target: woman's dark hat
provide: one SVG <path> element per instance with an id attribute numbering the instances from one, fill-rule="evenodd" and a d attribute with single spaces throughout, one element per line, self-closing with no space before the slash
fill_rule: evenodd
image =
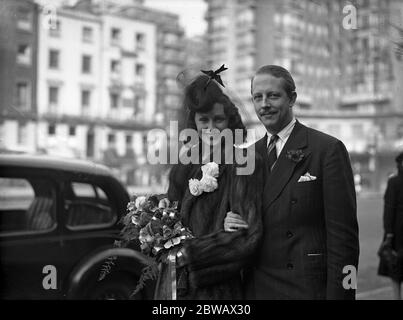
<path id="1" fill-rule="evenodd" d="M 201 72 L 209 76 L 210 78 L 211 79 L 207 82 L 206 87 L 211 81 L 212 80 L 216 80 L 221 86 L 225 87 L 223 83 L 219 74 L 223 71 L 228 70 L 228 68 L 226 68 L 224 64 L 220 67 L 220 68 L 214 71 L 212 70 L 204 71 L 206 70 L 201 70 Z"/>
<path id="2" fill-rule="evenodd" d="M 213 107 L 214 103 L 219 102 L 223 95 L 223 92 L 219 85 L 219 82 L 223 86 L 219 73 L 227 69 L 223 64 L 220 68 L 215 71 L 206 71 L 200 70 L 204 73 L 195 78 L 185 89 L 185 95 L 184 102 L 186 107 L 190 110 L 196 112 L 207 112 Z"/>

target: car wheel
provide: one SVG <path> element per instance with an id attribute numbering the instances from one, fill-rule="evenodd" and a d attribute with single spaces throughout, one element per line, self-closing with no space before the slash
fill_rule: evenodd
<path id="1" fill-rule="evenodd" d="M 89 300 L 142 300 L 143 298 L 141 292 L 137 293 L 136 295 L 132 296 L 131 295 L 135 288 L 137 283 L 134 278 L 124 275 L 119 275 L 121 276 L 107 277 L 101 281 L 95 286 L 90 290 L 88 291 L 87 296 Z"/>

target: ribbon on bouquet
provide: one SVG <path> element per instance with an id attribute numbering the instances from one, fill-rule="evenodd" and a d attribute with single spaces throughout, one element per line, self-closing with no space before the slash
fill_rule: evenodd
<path id="1" fill-rule="evenodd" d="M 177 298 L 177 292 L 176 273 L 176 256 L 177 250 L 171 250 L 171 251 L 168 256 L 168 266 L 171 279 L 171 298 L 172 300 L 176 300 Z"/>

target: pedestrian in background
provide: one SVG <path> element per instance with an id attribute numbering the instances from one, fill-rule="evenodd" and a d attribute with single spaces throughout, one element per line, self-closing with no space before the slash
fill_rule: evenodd
<path id="1" fill-rule="evenodd" d="M 385 235 L 384 236 L 384 240 L 379 251 L 380 258 L 380 263 L 378 271 L 379 275 L 390 277 L 392 281 L 394 299 L 399 300 L 401 299 L 401 283 L 403 280 L 403 151 L 396 158 L 398 173 L 390 177 L 388 181 L 386 191 L 384 197 L 384 214 L 383 218 Z"/>

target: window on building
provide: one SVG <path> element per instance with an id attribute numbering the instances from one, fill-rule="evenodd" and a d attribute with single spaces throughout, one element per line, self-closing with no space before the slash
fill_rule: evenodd
<path id="1" fill-rule="evenodd" d="M 17 62 L 20 64 L 24 64 L 28 65 L 31 64 L 31 49 L 30 45 L 26 44 L 19 44 L 17 50 Z"/>
<path id="2" fill-rule="evenodd" d="M 83 55 L 82 58 L 82 73 L 88 74 L 91 73 L 91 56 L 87 55 Z"/>
<path id="3" fill-rule="evenodd" d="M 49 68 L 52 69 L 58 69 L 59 67 L 59 57 L 60 55 L 59 50 L 49 50 Z"/>
<path id="4" fill-rule="evenodd" d="M 53 112 L 57 110 L 55 109 L 58 104 L 59 100 L 59 88 L 55 86 L 50 86 L 49 89 L 49 103 L 50 111 Z"/>
<path id="5" fill-rule="evenodd" d="M 119 73 L 120 71 L 120 64 L 119 60 L 111 60 L 110 68 L 112 73 Z"/>
<path id="6" fill-rule="evenodd" d="M 88 108 L 90 105 L 90 98 L 91 94 L 90 90 L 82 90 L 81 93 L 81 106 L 84 108 Z"/>
<path id="7" fill-rule="evenodd" d="M 229 23 L 229 19 L 228 16 L 220 16 L 213 20 L 212 27 L 215 31 L 216 30 L 226 29 Z"/>
<path id="8" fill-rule="evenodd" d="M 69 126 L 69 136 L 75 136 L 76 134 L 76 127 L 74 126 Z"/>
<path id="9" fill-rule="evenodd" d="M 140 77 L 144 77 L 145 75 L 145 68 L 144 64 L 137 63 L 135 66 L 135 72 L 136 76 Z"/>
<path id="10" fill-rule="evenodd" d="M 82 41 L 85 42 L 92 42 L 93 40 L 93 28 L 86 26 L 82 28 Z"/>
<path id="11" fill-rule="evenodd" d="M 179 40 L 178 35 L 173 33 L 167 33 L 164 38 L 165 43 L 168 44 L 174 44 L 178 42 Z"/>
<path id="12" fill-rule="evenodd" d="M 108 144 L 113 143 L 115 143 L 116 139 L 116 138 L 115 134 L 111 133 L 108 134 L 108 139 L 107 137 Z"/>
<path id="13" fill-rule="evenodd" d="M 19 8 L 17 14 L 17 25 L 18 29 L 27 30 L 32 30 L 32 27 L 33 15 L 31 11 L 25 8 Z"/>
<path id="14" fill-rule="evenodd" d="M 145 50 L 146 46 L 146 37 L 144 33 L 136 33 L 136 49 L 140 51 Z"/>
<path id="15" fill-rule="evenodd" d="M 50 21 L 49 30 L 49 35 L 52 37 L 60 37 L 61 33 L 61 24 L 60 20 L 55 20 L 57 21 Z"/>
<path id="16" fill-rule="evenodd" d="M 56 133 L 56 125 L 54 124 L 49 124 L 48 127 L 48 135 L 55 135 Z"/>
<path id="17" fill-rule="evenodd" d="M 170 106 L 174 108 L 174 107 L 178 106 L 178 97 L 175 95 L 166 95 L 164 101 L 167 106 Z"/>
<path id="18" fill-rule="evenodd" d="M 250 25 L 254 20 L 254 12 L 252 9 L 248 9 L 241 12 L 237 18 L 238 22 L 238 24 L 243 25 Z"/>
<path id="19" fill-rule="evenodd" d="M 112 28 L 111 31 L 111 44 L 119 44 L 121 40 L 121 30 L 118 28 Z"/>
<path id="20" fill-rule="evenodd" d="M 29 87 L 27 83 L 25 82 L 18 82 L 16 85 L 16 107 L 20 109 L 27 109 L 29 108 L 28 104 L 29 98 Z"/>
<path id="21" fill-rule="evenodd" d="M 133 137 L 132 135 L 128 134 L 128 136 L 127 134 L 125 138 L 126 144 L 127 146 L 131 146 L 132 145 Z"/>
<path id="22" fill-rule="evenodd" d="M 282 22 L 282 15 L 279 13 L 275 13 L 274 16 L 274 21 L 276 25 L 280 25 Z"/>
<path id="23" fill-rule="evenodd" d="M 176 90 L 177 86 L 177 81 L 174 79 L 167 78 L 164 83 L 166 87 L 167 88 L 172 90 Z"/>
<path id="24" fill-rule="evenodd" d="M 147 134 L 143 134 L 142 139 L 143 154 L 147 154 L 148 141 Z"/>
<path id="25" fill-rule="evenodd" d="M 178 54 L 177 50 L 171 49 L 168 49 L 164 50 L 165 61 L 177 61 L 178 59 Z"/>
<path id="26" fill-rule="evenodd" d="M 126 151 L 125 156 L 133 158 L 134 157 L 133 140 L 133 136 L 131 134 L 127 134 L 125 137 L 125 147 Z"/>
<path id="27" fill-rule="evenodd" d="M 27 123 L 18 123 L 18 128 L 17 143 L 20 145 L 26 145 L 28 138 L 28 127 Z"/>
<path id="28" fill-rule="evenodd" d="M 364 14 L 363 16 L 362 14 L 362 28 L 368 28 L 370 25 L 370 18 L 368 14 Z"/>
<path id="29" fill-rule="evenodd" d="M 119 107 L 119 94 L 117 93 L 112 93 L 110 94 L 111 108 L 115 109 Z"/>
<path id="30" fill-rule="evenodd" d="M 138 115 L 143 109 L 144 111 L 144 97 L 140 96 L 136 96 L 134 100 L 134 115 Z"/>

